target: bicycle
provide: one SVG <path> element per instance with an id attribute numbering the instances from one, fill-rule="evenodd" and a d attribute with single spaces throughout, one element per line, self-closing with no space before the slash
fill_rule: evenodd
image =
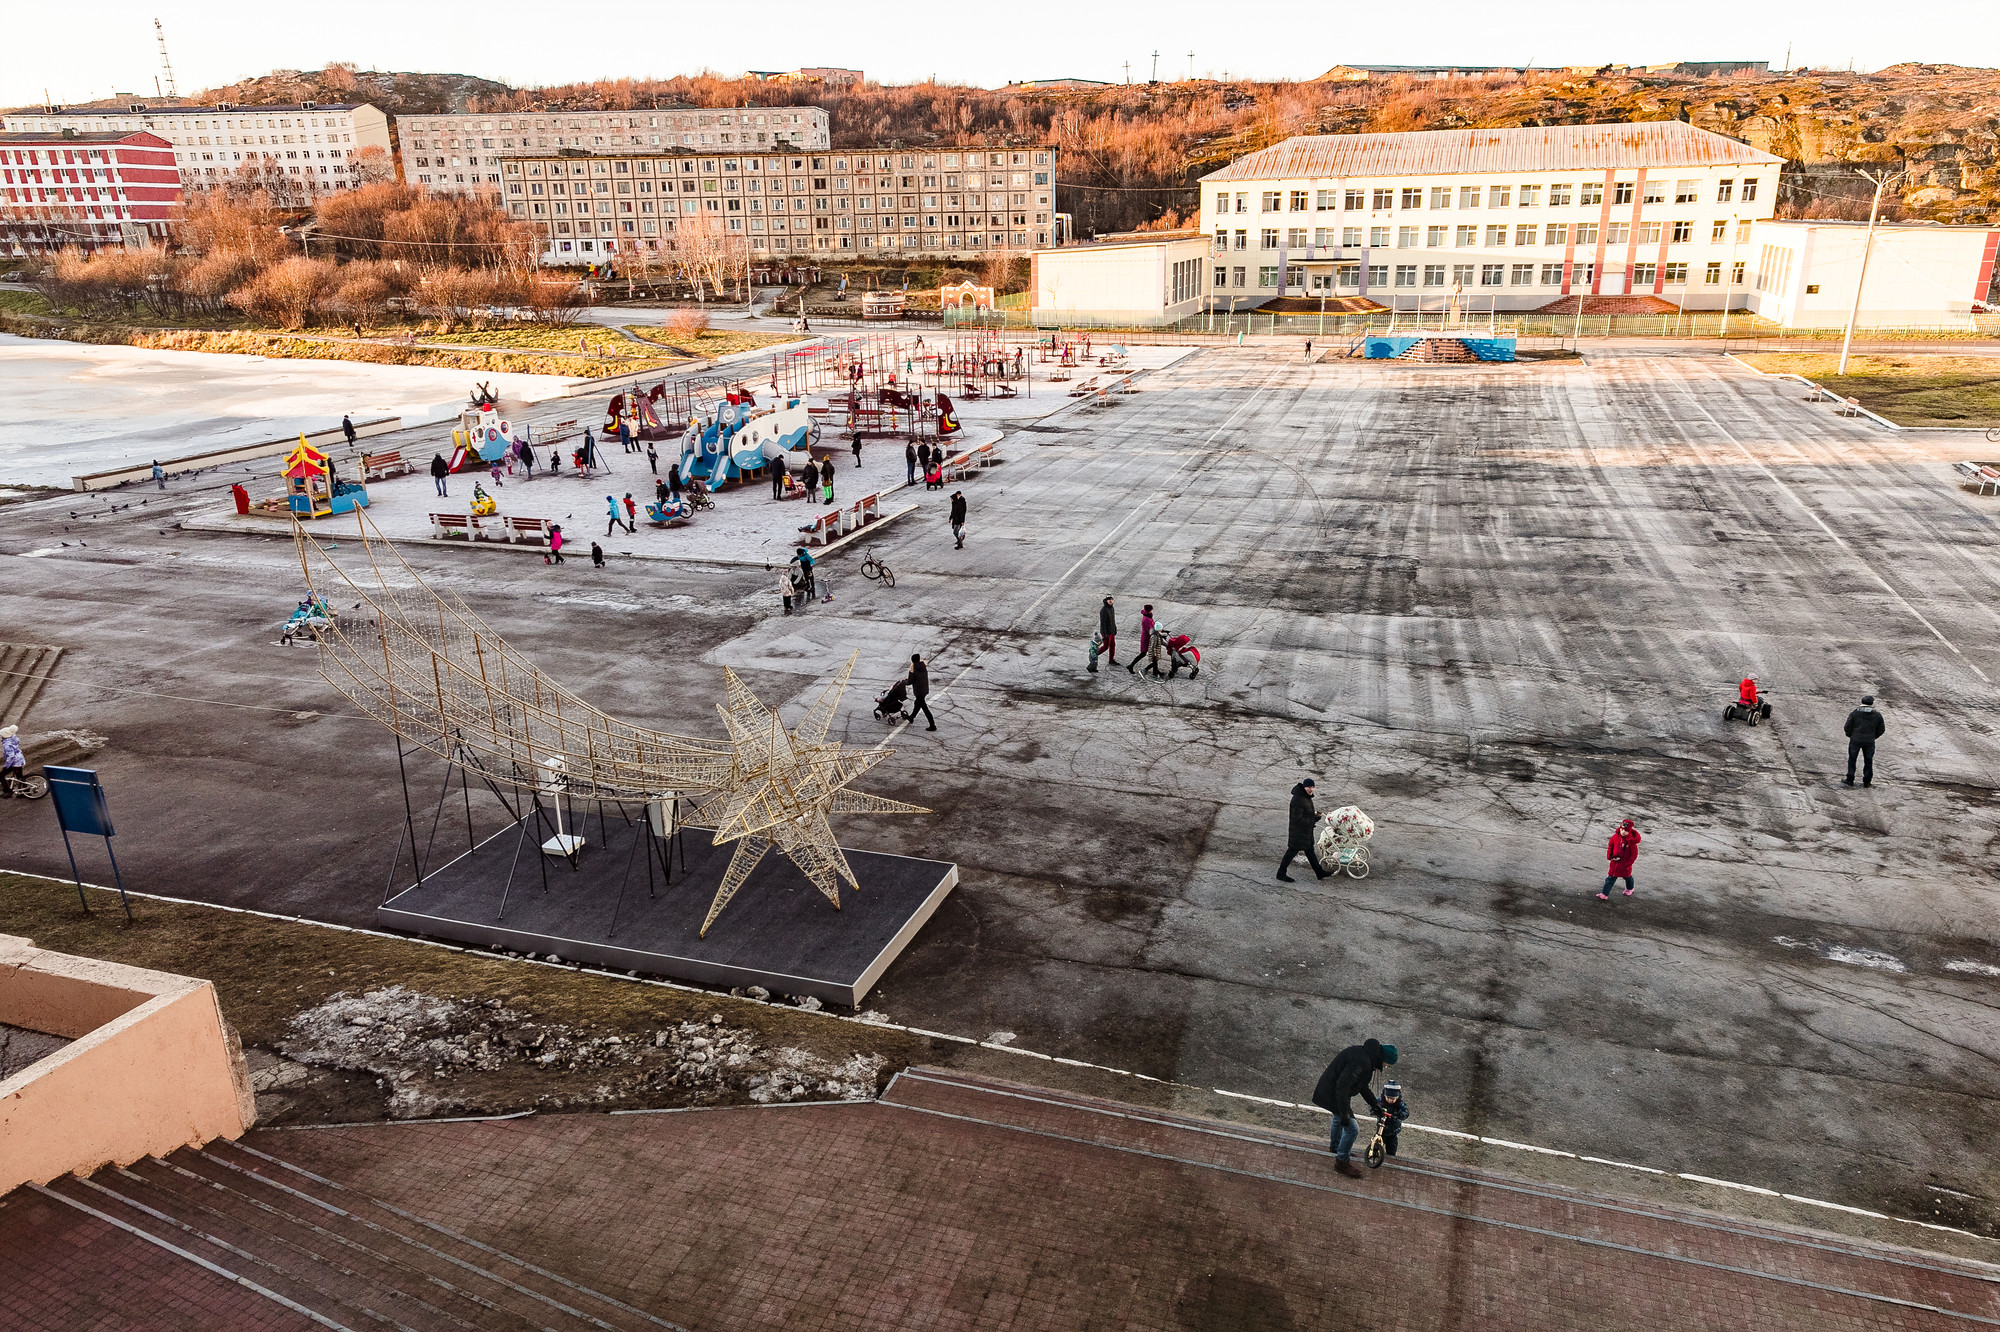
<path id="1" fill-rule="evenodd" d="M 38 775 L 29 775 L 17 776 L 9 772 L 4 779 L 4 793 L 8 798 L 37 799 L 45 797 L 48 792 L 48 785 L 45 777 Z"/>
<path id="2" fill-rule="evenodd" d="M 893 572 L 872 553 L 865 558 L 860 570 L 861 574 L 872 581 L 880 581 L 885 587 L 892 587 L 896 584 Z"/>
<path id="3" fill-rule="evenodd" d="M 1985 437 L 1988 443 L 2000 443 L 2000 426 L 1987 429 Z"/>

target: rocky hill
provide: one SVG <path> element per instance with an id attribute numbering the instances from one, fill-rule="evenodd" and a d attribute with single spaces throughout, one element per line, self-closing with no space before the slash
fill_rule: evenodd
<path id="1" fill-rule="evenodd" d="M 292 103 L 306 100 L 327 101 L 366 101 L 393 116 L 465 111 L 470 99 L 505 95 L 512 91 L 505 83 L 463 74 L 361 71 L 348 64 L 331 64 L 317 71 L 280 70 L 201 92 L 188 99 L 203 104 L 225 101 L 248 105 Z"/>

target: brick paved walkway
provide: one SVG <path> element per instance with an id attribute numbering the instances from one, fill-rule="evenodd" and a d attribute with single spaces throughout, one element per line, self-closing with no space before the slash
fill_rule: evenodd
<path id="1" fill-rule="evenodd" d="M 876 1103 L 267 1132 L 227 1145 L 54 1186 L 61 1195 L 123 1216 L 236 1272 L 248 1272 L 341 1327 L 378 1326 L 384 1310 L 412 1328 L 545 1326 L 573 1302 L 600 1327 L 678 1326 L 690 1329 L 1069 1328 L 1191 1329 L 1696 1328 L 1926 1329 L 2000 1326 L 2000 1268 L 1406 1159 L 1356 1182 L 1338 1177 L 1321 1145 L 1276 1133 L 932 1070 L 910 1070 Z M 18 1192 L 0 1206 L 0 1327 L 288 1328 L 310 1325 L 294 1313 L 45 1196 Z"/>

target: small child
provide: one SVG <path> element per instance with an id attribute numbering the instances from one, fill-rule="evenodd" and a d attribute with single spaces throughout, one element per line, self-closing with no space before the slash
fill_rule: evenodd
<path id="1" fill-rule="evenodd" d="M 1379 1101 L 1382 1120 L 1382 1134 L 1386 1155 L 1391 1158 L 1397 1155 L 1401 1123 L 1409 1118 L 1410 1110 L 1398 1081 L 1391 1080 L 1385 1083 Z"/>
<path id="2" fill-rule="evenodd" d="M 1097 673 L 1099 658 L 1103 651 L 1105 642 L 1103 632 L 1098 632 L 1093 634 L 1089 649 L 1089 657 L 1087 669 L 1090 673 Z"/>

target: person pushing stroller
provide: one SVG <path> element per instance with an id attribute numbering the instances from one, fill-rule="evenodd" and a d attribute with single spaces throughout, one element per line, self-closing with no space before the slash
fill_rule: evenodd
<path id="1" fill-rule="evenodd" d="M 875 698 L 874 714 L 876 718 L 886 720 L 893 719 L 908 720 L 903 711 L 907 703 L 908 695 L 908 676 L 897 680 L 883 693 Z"/>

